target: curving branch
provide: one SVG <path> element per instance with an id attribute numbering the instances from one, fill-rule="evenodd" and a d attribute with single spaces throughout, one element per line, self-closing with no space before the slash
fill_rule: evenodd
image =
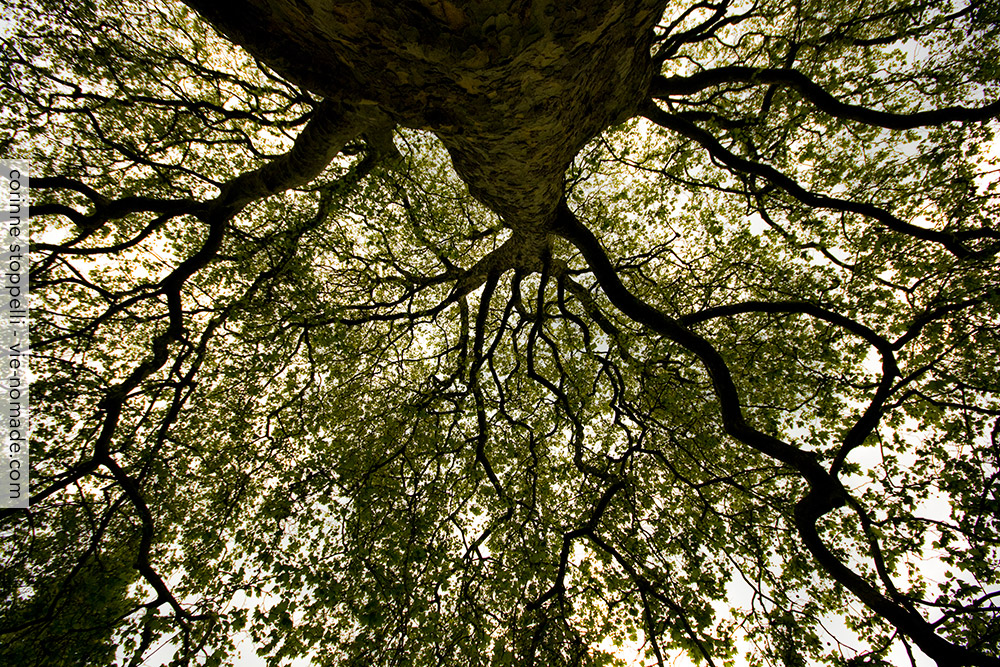
<path id="1" fill-rule="evenodd" d="M 724 147 L 716 137 L 680 116 L 666 112 L 654 104 L 648 104 L 642 114 L 653 122 L 693 140 L 707 150 L 711 156 L 731 169 L 765 179 L 808 206 L 858 214 L 873 219 L 893 231 L 918 239 L 940 244 L 957 257 L 964 258 L 995 254 L 1000 247 L 1000 231 L 987 228 L 962 232 L 946 232 L 917 226 L 904 221 L 885 209 L 872 204 L 843 199 L 809 191 L 789 176 L 768 165 L 739 156 Z M 989 239 L 995 242 L 982 251 L 972 251 L 965 242 L 977 239 Z"/>
<path id="2" fill-rule="evenodd" d="M 906 113 L 893 113 L 851 104 L 840 101 L 803 73 L 791 68 L 761 68 L 733 66 L 704 70 L 689 76 L 655 77 L 651 86 L 651 97 L 665 100 L 675 96 L 691 95 L 708 89 L 734 84 L 766 85 L 792 88 L 821 111 L 835 117 L 894 130 L 901 130 L 940 125 L 955 122 L 981 122 L 1000 116 L 1000 100 L 980 107 L 951 106 L 939 109 Z"/>
<path id="3" fill-rule="evenodd" d="M 790 301 L 763 302 L 758 300 L 710 308 L 681 318 L 679 322 L 689 325 L 715 318 L 751 312 L 772 313 L 795 313 L 806 314 L 837 326 L 858 336 L 874 347 L 881 354 L 883 371 L 875 393 L 867 408 L 845 437 L 834 458 L 830 468 L 831 475 L 837 476 L 851 451 L 860 446 L 878 425 L 885 405 L 893 391 L 893 382 L 901 373 L 893 350 L 899 349 L 885 338 L 868 327 L 850 318 L 808 302 Z"/>
<path id="4" fill-rule="evenodd" d="M 815 456 L 756 429 L 746 422 L 738 392 L 726 362 L 713 345 L 661 311 L 642 300 L 625 287 L 597 238 L 563 202 L 558 210 L 555 232 L 574 245 L 581 253 L 610 302 L 628 318 L 651 329 L 680 345 L 696 356 L 709 373 L 719 404 L 723 425 L 727 433 L 738 441 L 796 470 L 809 483 L 809 490 L 794 506 L 795 527 L 804 544 L 822 568 L 867 606 L 907 636 L 942 667 L 946 665 L 973 665 L 979 667 L 1000 667 L 1000 659 L 953 643 L 934 632 L 934 628 L 928 621 L 905 605 L 887 597 L 872 584 L 854 571 L 831 551 L 819 533 L 818 521 L 829 512 L 848 503 L 849 495 L 838 478 L 821 467 Z"/>
<path id="5" fill-rule="evenodd" d="M 723 425 L 727 433 L 764 454 L 800 471 L 806 478 L 819 484 L 829 484 L 830 478 L 817 462 L 815 456 L 754 428 L 746 421 L 737 389 L 729 368 L 720 354 L 708 341 L 685 327 L 679 322 L 635 296 L 621 281 L 620 277 L 593 233 L 579 221 L 564 201 L 558 209 L 555 232 L 573 244 L 582 254 L 605 294 L 616 308 L 631 320 L 646 326 L 686 349 L 697 357 L 709 372 L 720 407 Z M 834 493 L 838 498 L 844 492 L 839 487 Z"/>
<path id="6" fill-rule="evenodd" d="M 141 538 L 134 566 L 156 593 L 156 599 L 147 605 L 151 608 L 167 602 L 181 624 L 186 646 L 188 634 L 187 621 L 213 620 L 213 614 L 192 614 L 179 603 L 152 563 L 151 553 L 156 537 L 156 521 L 141 488 L 141 480 L 134 477 L 115 459 L 111 445 L 118 433 L 122 414 L 131 395 L 169 361 L 173 343 L 184 339 L 185 331 L 181 292 L 188 280 L 216 257 L 234 216 L 252 202 L 309 182 L 320 174 L 347 143 L 367 131 L 377 131 L 390 125 L 384 117 L 373 113 L 362 114 L 338 105 L 324 103 L 318 108 L 289 151 L 258 168 L 240 175 L 224 185 L 216 198 L 203 204 L 134 198 L 111 202 L 78 180 L 62 178 L 42 179 L 42 187 L 67 189 L 81 193 L 93 202 L 96 211 L 82 228 L 91 231 L 105 221 L 141 210 L 165 210 L 175 214 L 181 210 L 195 214 L 208 225 L 208 232 L 200 247 L 159 282 L 157 289 L 135 297 L 130 302 L 166 295 L 170 318 L 168 327 L 153 337 L 149 355 L 134 367 L 124 380 L 106 390 L 98 408 L 103 415 L 90 459 L 78 464 L 70 473 L 32 496 L 32 504 L 37 503 L 102 468 L 110 472 L 116 484 L 124 493 L 141 523 Z M 0 520 L 13 518 L 15 510 L 0 511 Z M 313 223 L 318 224 L 326 214 L 322 209 Z M 256 281 L 245 298 L 263 283 Z M 58 253 L 65 246 L 58 246 L 47 250 Z M 116 312 L 123 307 L 119 303 L 110 310 Z M 153 231 L 148 226 L 143 235 Z M 109 253 L 117 248 L 102 249 Z M 209 327 L 219 326 L 215 320 Z"/>
<path id="7" fill-rule="evenodd" d="M 884 355 L 891 356 L 893 351 L 892 343 L 870 328 L 850 318 L 812 303 L 803 301 L 747 301 L 714 307 L 679 318 L 678 323 L 688 326 L 716 318 L 753 312 L 770 313 L 791 313 L 806 314 L 844 329 L 862 338 Z"/>

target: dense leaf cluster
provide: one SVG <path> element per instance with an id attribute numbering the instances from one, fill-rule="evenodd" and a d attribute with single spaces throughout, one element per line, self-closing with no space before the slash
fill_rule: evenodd
<path id="1" fill-rule="evenodd" d="M 593 138 L 567 169 L 565 195 L 552 219 L 527 232 L 472 198 L 435 135 L 312 93 L 222 38 L 194 12 L 175 2 L 20 0 L 2 34 L 0 147 L 33 163 L 32 348 L 32 507 L 0 514 L 0 662 L 29 665 L 76 665 L 231 664 L 237 642 L 249 642 L 273 665 L 301 656 L 319 665 L 618 665 L 637 651 L 661 665 L 679 651 L 710 665 L 919 664 L 924 653 L 941 665 L 996 665 L 1000 659 L 1000 337 L 995 118 L 1000 112 L 1000 14 L 990 1 L 706 2 L 667 6 L 652 43 L 653 80 L 638 116 Z"/>

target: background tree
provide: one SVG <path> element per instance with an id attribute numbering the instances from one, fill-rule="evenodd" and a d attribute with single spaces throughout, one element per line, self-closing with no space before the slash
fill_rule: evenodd
<path id="1" fill-rule="evenodd" d="M 32 509 L 4 512 L 0 655 L 19 664 L 138 664 L 166 641 L 176 664 L 226 664 L 241 632 L 275 665 L 305 655 L 316 664 L 610 664 L 615 646 L 642 641 L 649 659 L 663 665 L 677 649 L 711 665 L 882 664 L 927 656 L 939 665 L 1000 665 L 997 474 L 1000 469 L 997 180 L 990 158 L 998 100 L 998 5 L 990 2 L 647 2 L 228 2 L 145 2 L 14 2 L 3 40 L 3 151 L 34 160 Z"/>

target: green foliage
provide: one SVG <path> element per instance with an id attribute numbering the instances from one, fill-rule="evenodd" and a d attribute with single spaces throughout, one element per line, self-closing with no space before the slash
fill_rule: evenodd
<path id="1" fill-rule="evenodd" d="M 531 258 L 508 250 L 520 235 L 473 198 L 433 134 L 396 128 L 392 153 L 372 130 L 351 138 L 323 172 L 229 210 L 219 203 L 261 165 L 277 163 L 324 113 L 320 100 L 221 38 L 193 12 L 175 3 L 12 3 L 17 22 L 2 38 L 5 106 L 0 119 L 5 154 L 31 155 L 39 180 L 33 261 L 33 505 L 29 512 L 0 515 L 0 663 L 35 665 L 136 665 L 166 641 L 177 665 L 230 664 L 237 641 L 249 641 L 272 666 L 303 657 L 318 665 L 621 665 L 635 652 L 668 665 L 675 654 L 718 665 L 893 665 L 923 640 L 860 598 L 806 540 L 795 511 L 819 482 L 734 429 L 718 378 L 697 347 L 647 326 L 621 308 L 571 237 L 551 230 Z M 732 79 L 694 92 L 667 96 L 658 109 L 713 136 L 728 153 L 784 173 L 823 206 L 757 173 L 733 167 L 689 134 L 640 117 L 609 129 L 581 150 L 567 172 L 567 204 L 598 238 L 627 292 L 719 353 L 748 425 L 802 453 L 844 492 L 812 522 L 830 555 L 927 633 L 995 660 L 1000 654 L 998 492 L 1000 464 L 998 208 L 993 120 L 891 129 L 824 112 L 796 86 Z M 771 1 L 720 8 L 729 20 L 710 24 L 710 6 L 668 6 L 653 57 L 664 78 L 731 66 L 798 71 L 843 103 L 898 114 L 993 102 L 998 96 L 996 3 Z M 881 207 L 904 223 L 901 231 L 831 200 Z M 913 226 L 943 234 L 963 249 L 915 232 Z"/>

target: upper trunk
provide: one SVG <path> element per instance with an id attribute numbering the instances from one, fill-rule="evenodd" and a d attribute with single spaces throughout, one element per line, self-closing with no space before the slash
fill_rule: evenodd
<path id="1" fill-rule="evenodd" d="M 515 229 L 548 229 L 563 193 L 564 170 L 583 144 L 610 125 L 630 117 L 647 94 L 651 73 L 649 54 L 653 27 L 661 15 L 666 0 L 596 0 L 582 5 L 542 0 L 479 0 L 453 3 L 446 0 L 243 0 L 221 3 L 214 0 L 185 0 L 224 33 L 287 78 L 320 95 L 354 105 L 376 105 L 400 125 L 433 131 L 451 152 L 456 169 L 474 194 Z"/>

